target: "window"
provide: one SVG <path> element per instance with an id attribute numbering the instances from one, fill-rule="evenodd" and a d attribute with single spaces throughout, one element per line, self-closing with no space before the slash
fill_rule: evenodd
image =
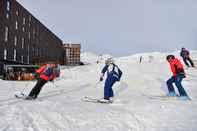
<path id="1" fill-rule="evenodd" d="M 24 57 L 22 55 L 21 57 L 21 61 L 23 64 L 23 61 Z"/>
<path id="2" fill-rule="evenodd" d="M 27 64 L 29 64 L 29 54 L 27 57 Z"/>
<path id="3" fill-rule="evenodd" d="M 9 19 L 9 13 L 6 13 L 6 18 Z"/>
<path id="4" fill-rule="evenodd" d="M 24 49 L 24 38 L 22 38 L 22 49 Z"/>
<path id="5" fill-rule="evenodd" d="M 7 51 L 8 50 L 4 49 L 4 60 L 8 59 L 7 58 Z"/>
<path id="6" fill-rule="evenodd" d="M 28 45 L 27 49 L 28 47 L 27 53 L 28 51 L 27 60 L 27 64 L 29 64 L 29 43 Z"/>
<path id="7" fill-rule="evenodd" d="M 31 22 L 31 16 L 29 14 L 29 22 Z"/>
<path id="8" fill-rule="evenodd" d="M 16 49 L 14 49 L 14 61 L 16 61 Z"/>
<path id="9" fill-rule="evenodd" d="M 16 47 L 17 43 L 17 37 L 15 35 L 14 40 L 14 44 Z"/>
<path id="10" fill-rule="evenodd" d="M 17 17 L 19 14 L 19 12 L 17 10 L 16 13 Z"/>
<path id="11" fill-rule="evenodd" d="M 31 16 L 29 14 L 29 28 L 31 25 Z"/>
<path id="12" fill-rule="evenodd" d="M 35 54 L 35 49 L 36 48 L 32 47 L 32 52 L 34 56 Z"/>
<path id="13" fill-rule="evenodd" d="M 70 57 L 70 48 L 67 48 L 66 51 L 66 56 L 69 57 Z"/>
<path id="14" fill-rule="evenodd" d="M 26 20 L 24 16 L 23 21 L 24 26 L 25 24 L 25 22 Z"/>
<path id="15" fill-rule="evenodd" d="M 15 28 L 17 31 L 18 27 L 18 22 L 16 20 L 15 24 Z"/>
<path id="16" fill-rule="evenodd" d="M 35 35 L 36 33 L 34 27 L 33 29 L 33 39 L 35 39 Z"/>
<path id="17" fill-rule="evenodd" d="M 36 56 L 39 56 L 39 49 L 37 47 L 36 52 Z"/>
<path id="18" fill-rule="evenodd" d="M 6 25 L 5 30 L 5 42 L 9 41 L 8 40 L 8 27 Z"/>
<path id="19" fill-rule="evenodd" d="M 30 32 L 28 32 L 28 37 L 30 41 L 31 36 Z"/>
<path id="20" fill-rule="evenodd" d="M 10 1 L 7 1 L 7 11 L 10 11 Z"/>
<path id="21" fill-rule="evenodd" d="M 22 27 L 22 31 L 25 32 L 25 27 Z"/>

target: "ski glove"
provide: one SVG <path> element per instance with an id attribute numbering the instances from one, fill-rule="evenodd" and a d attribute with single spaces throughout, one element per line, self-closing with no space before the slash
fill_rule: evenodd
<path id="1" fill-rule="evenodd" d="M 100 81 L 103 81 L 103 77 L 100 77 Z"/>
<path id="2" fill-rule="evenodd" d="M 34 74 L 35 79 L 41 78 L 39 77 L 41 76 L 37 73 Z"/>

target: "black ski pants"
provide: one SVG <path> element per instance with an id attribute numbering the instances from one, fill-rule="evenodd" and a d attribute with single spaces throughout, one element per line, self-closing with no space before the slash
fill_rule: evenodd
<path id="1" fill-rule="evenodd" d="M 38 78 L 36 85 L 34 87 L 29 94 L 30 97 L 37 98 L 37 97 L 39 94 L 42 88 L 47 82 L 47 81 L 41 78 Z"/>
<path id="2" fill-rule="evenodd" d="M 189 67 L 191 66 L 188 64 L 190 63 L 193 68 L 194 66 L 194 64 L 190 57 L 185 58 L 184 56 L 183 59 L 183 60 L 186 66 L 187 65 Z M 186 61 L 189 61 L 189 63 L 188 62 Z"/>

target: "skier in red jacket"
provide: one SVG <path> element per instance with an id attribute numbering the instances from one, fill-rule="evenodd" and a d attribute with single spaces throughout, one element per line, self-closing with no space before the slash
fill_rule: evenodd
<path id="1" fill-rule="evenodd" d="M 42 66 L 37 70 L 36 71 L 36 72 L 38 75 L 37 83 L 36 83 L 35 87 L 34 87 L 26 98 L 28 100 L 36 99 L 42 88 L 48 81 L 53 81 L 57 76 L 58 78 L 60 74 L 60 70 L 58 69 L 58 65 L 56 64 L 46 64 Z"/>
<path id="2" fill-rule="evenodd" d="M 185 72 L 182 64 L 179 59 L 175 58 L 175 56 L 173 55 L 168 55 L 166 58 L 170 65 L 171 70 L 173 74 L 173 76 L 169 79 L 167 80 L 167 84 L 169 92 L 168 96 L 176 96 L 175 90 L 174 89 L 173 84 L 174 82 L 177 88 L 178 88 L 179 94 L 181 99 L 189 99 L 189 98 L 186 92 L 181 83 L 183 79 L 183 78 L 187 77 L 185 76 Z"/>

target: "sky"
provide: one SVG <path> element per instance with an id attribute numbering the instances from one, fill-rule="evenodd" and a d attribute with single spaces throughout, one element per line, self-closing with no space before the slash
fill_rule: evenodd
<path id="1" fill-rule="evenodd" d="M 93 52 L 99 54 L 110 54 L 114 56 L 124 56 L 137 53 L 146 52 L 159 51 L 163 52 L 168 51 L 173 51 L 185 47 L 191 50 L 197 50 L 197 1 L 195 0 L 35 0 L 16 0 L 20 3 L 64 42 L 80 42 L 82 46 L 82 52 Z"/>

